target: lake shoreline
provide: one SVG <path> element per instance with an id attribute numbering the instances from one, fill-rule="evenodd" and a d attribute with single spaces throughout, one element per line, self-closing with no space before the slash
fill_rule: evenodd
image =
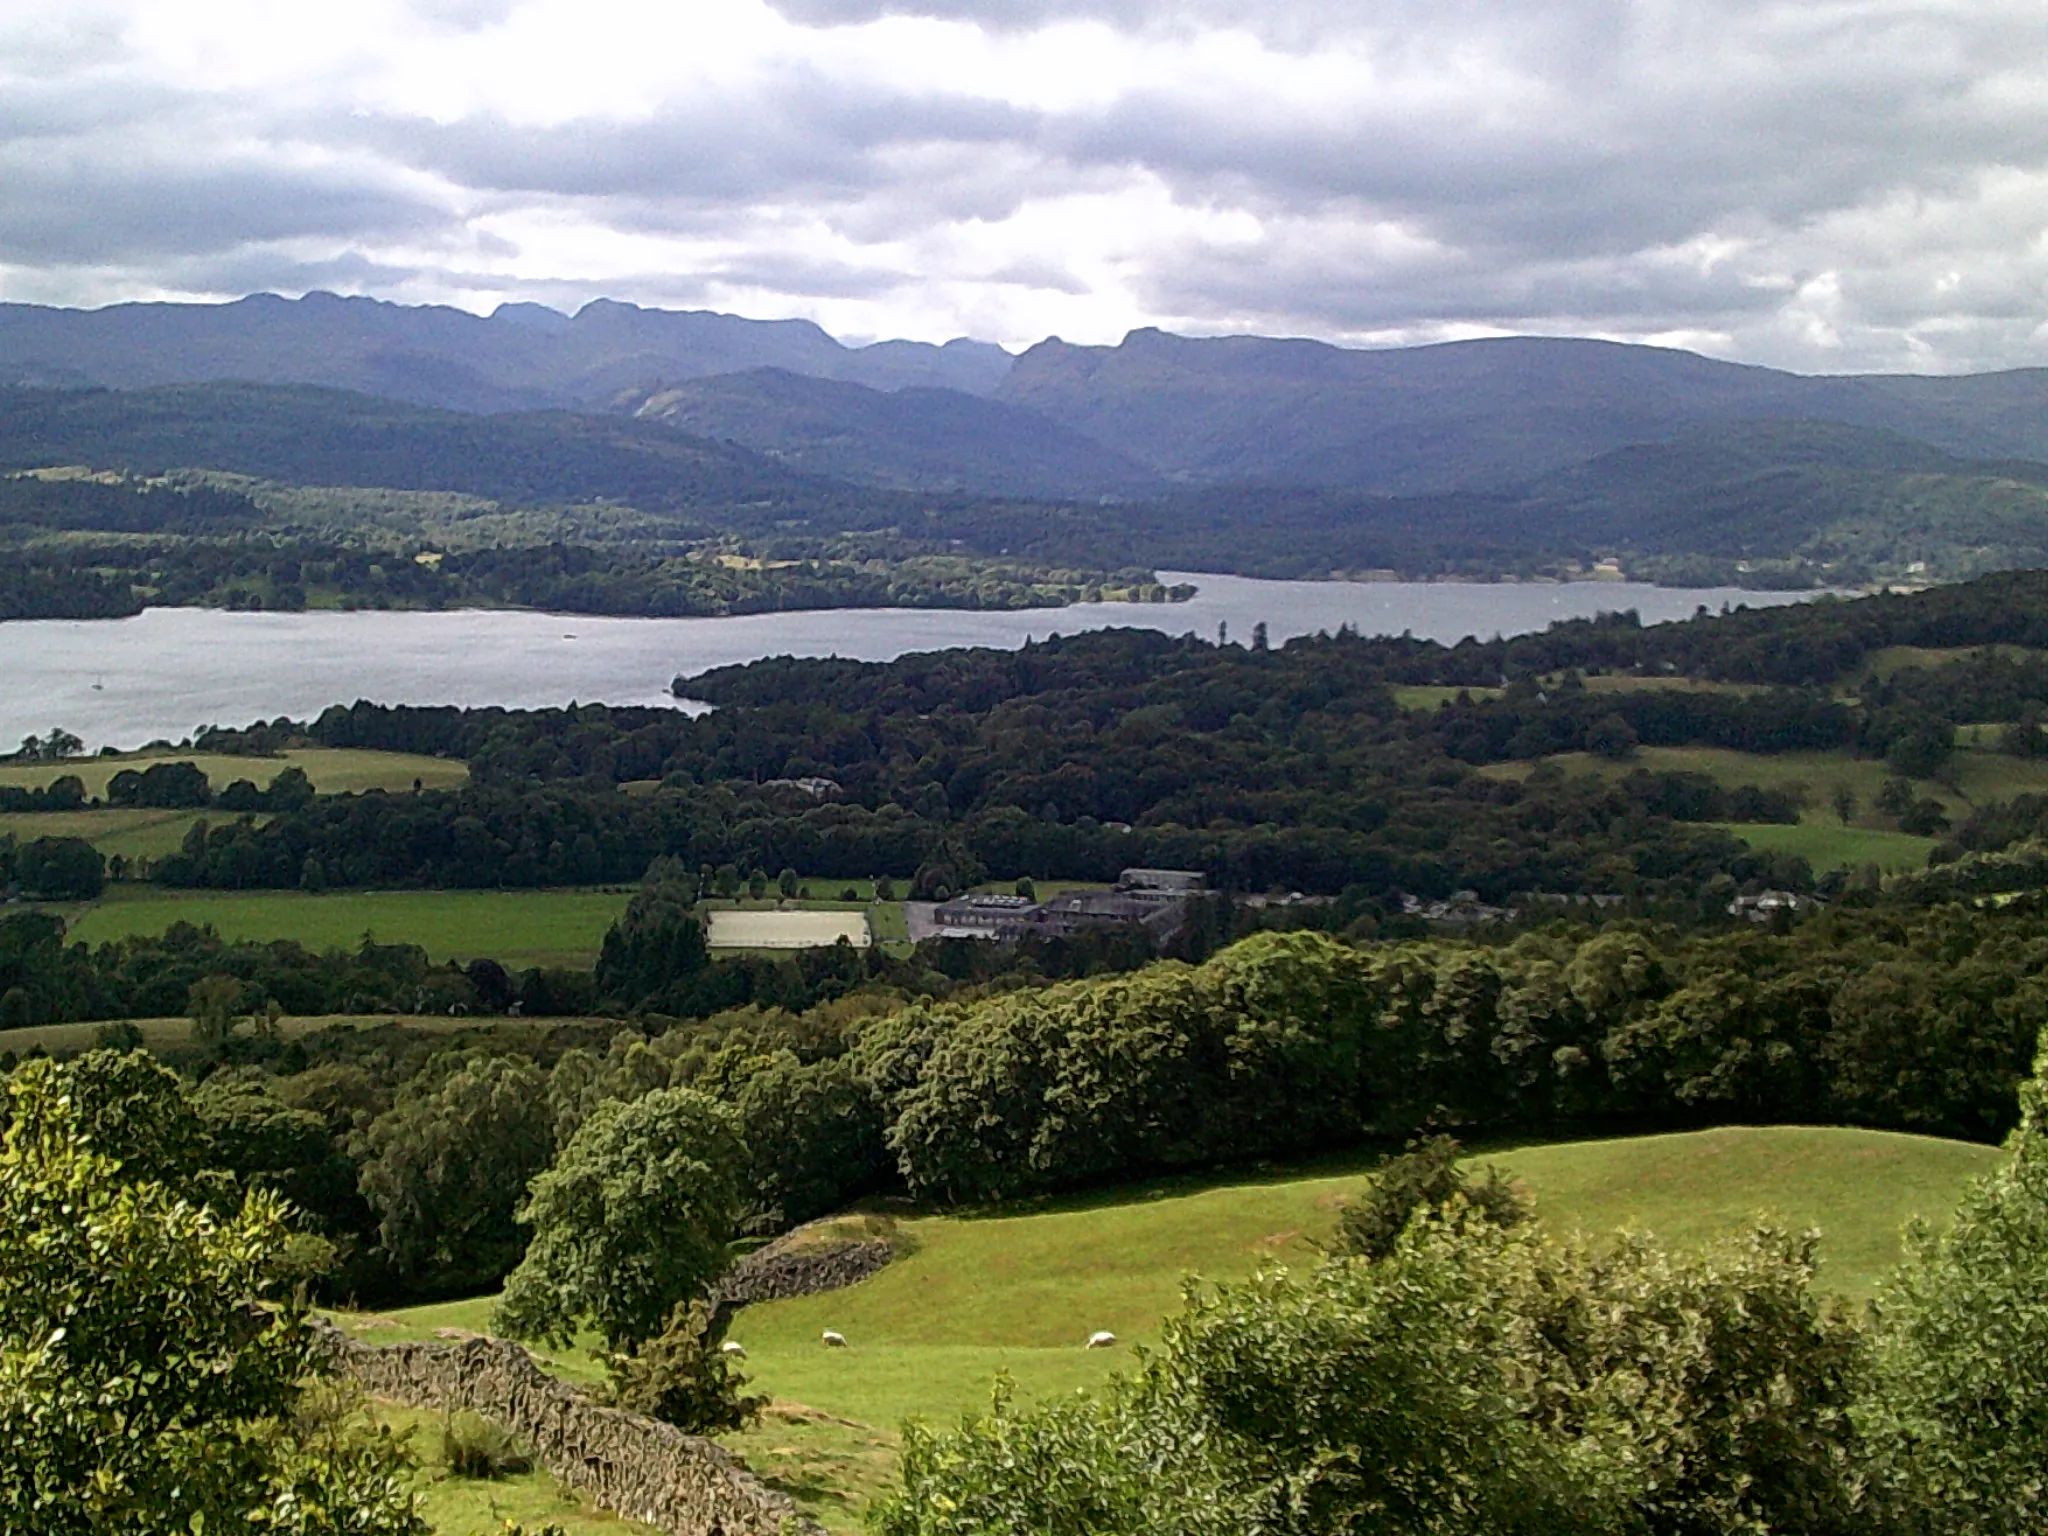
<path id="1" fill-rule="evenodd" d="M 584 703 L 677 708 L 673 680 L 774 656 L 839 657 L 868 661 L 966 647 L 1012 649 L 1056 635 L 1128 626 L 1246 644 L 1263 624 L 1271 644 L 1348 625 L 1365 634 L 1408 634 L 1445 643 L 1539 630 L 1554 622 L 1631 609 L 1645 624 L 1688 618 L 1701 606 L 1776 606 L 1818 594 L 1718 589 L 1668 589 L 1610 581 L 1563 583 L 1373 583 L 1277 581 L 1207 573 L 1160 572 L 1163 581 L 1196 585 L 1194 597 L 1175 603 L 1101 602 L 1031 610 L 885 609 L 800 610 L 711 618 L 631 618 L 499 609 L 256 612 L 174 607 L 120 619 L 10 621 L 7 682 L 0 694 L 0 743 L 61 727 L 84 737 L 89 749 L 183 739 L 210 725 L 236 727 L 281 716 L 304 719 L 360 699 L 389 704 L 532 708 Z"/>

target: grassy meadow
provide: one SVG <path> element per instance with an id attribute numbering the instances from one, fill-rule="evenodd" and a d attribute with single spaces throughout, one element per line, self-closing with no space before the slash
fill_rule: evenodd
<path id="1" fill-rule="evenodd" d="M 435 962 L 490 957 L 510 966 L 590 966 L 594 961 L 607 929 L 630 899 L 625 890 L 339 892 L 315 895 L 298 892 L 183 892 L 148 886 L 112 886 L 106 899 L 75 911 L 69 932 L 72 940 L 95 944 L 129 936 L 159 934 L 178 921 L 212 926 L 225 938 L 239 940 L 293 939 L 311 950 L 354 949 L 367 934 L 381 941 L 421 944 Z"/>
<path id="2" fill-rule="evenodd" d="M 1093 1387 L 1130 1359 L 1129 1346 L 1155 1340 L 1189 1273 L 1216 1280 L 1240 1277 L 1263 1265 L 1314 1263 L 1344 1204 L 1367 1184 L 1370 1162 L 1360 1159 L 1284 1175 L 1167 1181 L 992 1215 L 840 1218 L 853 1229 L 895 1226 L 907 1256 L 851 1290 L 748 1307 L 735 1319 L 730 1336 L 744 1344 L 755 1389 L 771 1393 L 774 1405 L 760 1424 L 726 1443 L 832 1528 L 854 1529 L 860 1507 L 892 1474 L 898 1425 L 913 1414 L 942 1422 L 985 1405 L 995 1374 L 1007 1371 L 1024 1397 Z M 1737 1232 L 1757 1213 L 1822 1230 L 1822 1284 L 1850 1298 L 1867 1298 L 1899 1255 L 1899 1228 L 1914 1214 L 1940 1219 L 1969 1178 L 1994 1164 L 1995 1149 L 1923 1137 L 1832 1128 L 1747 1128 L 1507 1149 L 1473 1159 L 1498 1164 L 1534 1194 L 1540 1219 L 1552 1232 L 1602 1234 L 1630 1224 L 1687 1247 Z M 365 1341 L 432 1336 L 439 1327 L 487 1331 L 490 1297 L 341 1321 Z M 567 1376 L 591 1379 L 588 1360 L 565 1352 L 554 1363 Z M 1087 1335 L 1105 1327 L 1120 1336 L 1117 1349 L 1086 1351 Z M 824 1349 L 818 1335 L 828 1327 L 844 1333 L 850 1349 Z"/>
<path id="3" fill-rule="evenodd" d="M 70 812 L 0 813 L 0 836 L 12 836 L 23 843 L 45 837 L 79 837 L 93 844 L 105 858 L 154 859 L 178 852 L 193 822 L 209 817 L 204 811 L 128 808 L 98 808 Z"/>
<path id="4" fill-rule="evenodd" d="M 1445 685 L 1400 685 L 1390 690 L 1396 706 L 1404 710 L 1419 711 L 1433 711 L 1463 694 L 1475 700 L 1497 697 L 1505 690 L 1498 687 L 1475 687 L 1463 688 Z"/>
<path id="5" fill-rule="evenodd" d="M 1972 656 L 1989 651 L 2010 660 L 2023 660 L 2040 655 L 2038 650 L 2012 644 L 1996 644 L 1980 647 L 1931 648 L 1901 645 L 1886 647 L 1871 652 L 1865 657 L 1864 670 L 1868 675 L 1879 678 L 1888 678 L 1903 670 L 1933 667 L 1966 660 Z"/>
<path id="6" fill-rule="evenodd" d="M 1721 825 L 1760 851 L 1790 853 L 1805 857 L 1816 874 L 1835 868 L 1860 868 L 1874 863 L 1886 874 L 1925 869 L 1929 852 L 1938 839 L 1892 831 L 1818 821 L 1805 821 L 1795 825 L 1764 823 L 1726 823 Z"/>
<path id="7" fill-rule="evenodd" d="M 51 763 L 0 765 L 0 784 L 35 788 L 67 774 L 81 778 L 88 798 L 104 798 L 109 779 L 125 769 L 143 770 L 158 762 L 191 762 L 205 772 L 216 792 L 239 780 L 249 780 L 262 789 L 287 767 L 301 767 L 319 793 L 342 793 L 381 789 L 393 792 L 410 791 L 415 781 L 430 789 L 458 787 L 468 779 L 467 765 L 458 760 L 411 754 L 335 748 L 290 749 L 273 758 L 172 751 L 86 757 Z"/>

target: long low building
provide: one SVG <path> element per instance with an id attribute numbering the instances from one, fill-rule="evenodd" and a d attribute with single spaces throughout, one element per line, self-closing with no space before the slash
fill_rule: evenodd
<path id="1" fill-rule="evenodd" d="M 936 936 L 1018 942 L 1031 937 L 1052 938 L 1131 923 L 1143 926 L 1157 942 L 1170 938 L 1185 922 L 1187 902 L 1206 891 L 1206 876 L 1200 872 L 1141 869 L 1125 869 L 1115 888 L 1073 890 L 1039 901 L 1017 895 L 967 894 L 938 905 L 931 914 Z"/>

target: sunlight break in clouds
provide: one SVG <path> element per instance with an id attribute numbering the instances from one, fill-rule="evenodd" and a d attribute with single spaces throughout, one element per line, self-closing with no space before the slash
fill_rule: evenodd
<path id="1" fill-rule="evenodd" d="M 522 297 L 570 308 L 594 296 L 818 320 L 842 336 L 1112 341 L 1136 324 L 1199 332 L 1251 329 L 1376 344 L 1521 330 L 1678 341 L 1725 356 L 1804 369 L 1957 369 L 2048 362 L 2048 13 L 2031 4 L 1776 0 L 1385 0 L 1186 0 L 685 0 L 386 0 L 283 6 L 249 0 L 153 0 L 51 7 L 0 0 L 0 297 L 63 303 L 326 288 L 481 309 Z"/>

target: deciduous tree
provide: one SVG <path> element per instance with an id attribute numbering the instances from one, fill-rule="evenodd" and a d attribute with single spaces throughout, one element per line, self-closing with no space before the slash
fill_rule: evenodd
<path id="1" fill-rule="evenodd" d="M 702 1296 L 728 1263 L 726 1250 L 744 1206 L 745 1154 L 730 1110 L 690 1088 L 653 1090 L 631 1102 L 603 1104 L 584 1121 L 552 1167 L 535 1179 L 519 1218 L 534 1234 L 525 1257 L 509 1279 L 497 1315 L 498 1326 L 512 1335 L 567 1344 L 579 1327 L 592 1326 L 614 1350 L 630 1351 L 660 1334 L 676 1305 Z"/>

